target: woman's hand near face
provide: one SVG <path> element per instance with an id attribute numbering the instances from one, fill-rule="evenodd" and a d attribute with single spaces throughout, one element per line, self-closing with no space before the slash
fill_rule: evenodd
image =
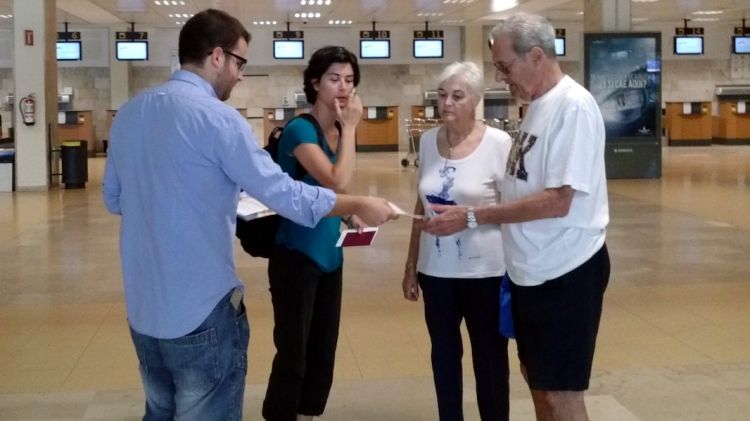
<path id="1" fill-rule="evenodd" d="M 350 128 L 355 128 L 361 119 L 363 108 L 361 100 L 357 94 L 352 90 L 346 105 L 343 109 L 341 107 L 338 99 L 335 99 L 335 103 L 337 119 L 341 124 L 343 129 Z"/>

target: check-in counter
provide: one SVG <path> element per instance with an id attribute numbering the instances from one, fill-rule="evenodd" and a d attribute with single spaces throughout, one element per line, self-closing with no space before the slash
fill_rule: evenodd
<path id="1" fill-rule="evenodd" d="M 88 155 L 93 156 L 96 150 L 96 143 L 95 129 L 93 117 L 93 112 L 89 110 L 81 110 L 77 111 L 60 111 L 58 118 L 58 139 L 61 144 L 66 141 L 86 141 L 88 146 Z"/>
<path id="2" fill-rule="evenodd" d="M 398 123 L 399 111 L 397 106 L 364 106 L 362 118 L 356 129 L 356 142 L 357 146 L 356 150 L 364 152 L 373 151 L 398 151 L 398 133 L 399 127 Z"/>
<path id="3" fill-rule="evenodd" d="M 437 106 L 427 105 L 428 106 L 421 105 L 423 106 L 411 106 L 411 119 L 440 119 Z"/>
<path id="4" fill-rule="evenodd" d="M 716 120 L 718 126 L 715 130 L 714 143 L 731 145 L 744 144 L 750 144 L 750 86 L 717 86 L 716 93 L 719 100 L 719 114 Z"/>
<path id="5" fill-rule="evenodd" d="M 667 130 L 668 141 L 670 146 L 701 146 L 710 145 L 712 141 L 712 127 L 711 102 L 667 102 L 666 107 L 665 126 Z"/>

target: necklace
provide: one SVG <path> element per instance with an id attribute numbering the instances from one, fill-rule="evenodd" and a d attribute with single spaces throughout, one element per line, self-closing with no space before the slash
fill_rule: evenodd
<path id="1" fill-rule="evenodd" d="M 446 127 L 445 134 L 445 139 L 448 146 L 448 152 L 447 156 L 445 160 L 444 167 L 448 167 L 448 161 L 452 159 L 452 154 L 454 147 L 453 143 L 451 142 L 449 132 L 447 128 Z"/>

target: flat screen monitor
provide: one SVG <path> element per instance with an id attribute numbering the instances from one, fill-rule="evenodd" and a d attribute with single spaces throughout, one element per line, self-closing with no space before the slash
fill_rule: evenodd
<path id="1" fill-rule="evenodd" d="M 674 55 L 702 55 L 704 52 L 704 40 L 702 36 L 674 36 Z"/>
<path id="2" fill-rule="evenodd" d="M 143 61 L 148 60 L 148 41 L 116 41 L 116 59 L 122 61 Z"/>
<path id="3" fill-rule="evenodd" d="M 442 39 L 415 39 L 413 42 L 413 58 L 442 58 L 444 55 L 444 44 Z"/>
<path id="4" fill-rule="evenodd" d="M 304 40 L 273 40 L 274 52 L 274 59 L 304 59 Z"/>
<path id="5" fill-rule="evenodd" d="M 555 51 L 557 56 L 565 56 L 566 54 L 566 41 L 564 37 L 556 37 L 555 40 Z"/>
<path id="6" fill-rule="evenodd" d="M 732 51 L 735 54 L 750 54 L 750 34 L 745 36 L 733 36 Z"/>
<path id="7" fill-rule="evenodd" d="M 57 41 L 56 46 L 56 57 L 58 61 L 78 61 L 82 59 L 82 54 L 81 49 L 82 46 L 81 41 Z"/>
<path id="8" fill-rule="evenodd" d="M 365 59 L 385 59 L 390 58 L 390 40 L 370 40 L 360 39 L 360 58 Z"/>

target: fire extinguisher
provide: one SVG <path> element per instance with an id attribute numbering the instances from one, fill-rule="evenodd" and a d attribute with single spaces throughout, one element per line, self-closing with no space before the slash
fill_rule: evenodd
<path id="1" fill-rule="evenodd" d="M 35 94 L 32 93 L 20 99 L 19 106 L 23 123 L 28 126 L 34 125 L 36 121 L 36 103 Z"/>

